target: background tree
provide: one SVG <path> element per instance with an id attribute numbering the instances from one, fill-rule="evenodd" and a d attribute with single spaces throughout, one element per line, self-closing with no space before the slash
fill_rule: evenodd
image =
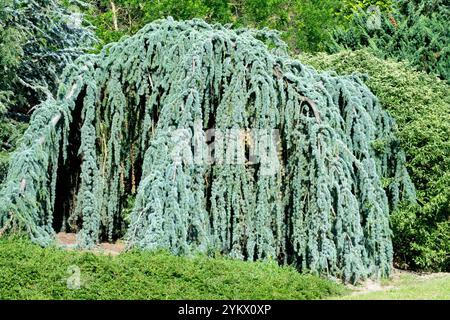
<path id="1" fill-rule="evenodd" d="M 378 57 L 408 61 L 414 68 L 438 75 L 442 79 L 448 80 L 450 75 L 450 29 L 447 22 L 450 11 L 450 7 L 446 0 L 424 0 L 408 1 L 400 0 L 393 3 L 393 11 L 381 14 L 381 25 L 373 28 L 367 28 L 367 21 L 373 16 L 374 12 L 366 12 L 361 9 L 355 13 L 349 26 L 337 29 L 334 34 L 335 44 L 331 46 L 331 52 L 336 52 L 345 49 L 354 49 L 367 48 Z"/>
<path id="2" fill-rule="evenodd" d="M 209 22 L 229 23 L 236 27 L 272 28 L 282 32 L 282 37 L 288 44 L 293 51 L 311 51 L 324 50 L 331 40 L 331 30 L 346 20 L 337 14 L 343 7 L 341 1 L 333 0 L 326 1 L 314 0 L 180 0 L 139 1 L 129 0 L 119 0 L 111 1 L 107 0 L 97 1 L 90 1 L 92 6 L 88 13 L 91 21 L 97 28 L 97 35 L 106 43 L 119 40 L 123 35 L 132 34 L 149 22 L 170 16 L 178 20 L 182 19 L 201 18 Z"/>

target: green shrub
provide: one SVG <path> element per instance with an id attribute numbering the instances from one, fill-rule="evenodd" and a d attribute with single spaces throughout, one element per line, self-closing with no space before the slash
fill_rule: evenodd
<path id="1" fill-rule="evenodd" d="M 275 263 L 245 262 L 222 258 L 210 258 L 199 256 L 185 258 L 173 256 L 163 252 L 156 253 L 135 251 L 124 253 L 116 257 L 77 252 L 68 252 L 54 247 L 45 249 L 32 244 L 28 241 L 18 239 L 12 240 L 0 239 L 0 299 L 184 299 L 317 299 L 344 293 L 344 287 L 333 282 L 310 275 L 299 274 L 295 269 L 288 267 L 279 267 Z M 79 273 L 80 289 L 69 289 L 67 284 L 72 284 L 72 288 L 76 288 L 76 282 L 70 280 Z"/>
<path id="2" fill-rule="evenodd" d="M 407 155 L 408 169 L 417 189 L 419 207 L 404 207 L 392 215 L 391 220 L 394 233 L 395 260 L 401 265 L 428 270 L 449 270 L 450 248 L 450 138 L 450 86 L 445 82 L 423 72 L 412 71 L 405 63 L 382 60 L 367 52 L 362 50 L 353 52 L 345 51 L 333 55 L 319 54 L 315 56 L 303 55 L 299 59 L 322 70 L 331 69 L 342 75 L 356 72 L 368 75 L 366 83 L 396 120 L 402 145 Z"/>

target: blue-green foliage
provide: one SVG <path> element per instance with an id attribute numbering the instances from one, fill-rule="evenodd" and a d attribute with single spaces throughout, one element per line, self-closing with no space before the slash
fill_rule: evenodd
<path id="1" fill-rule="evenodd" d="M 12 152 L 15 147 L 26 129 L 27 125 L 19 121 L 11 119 L 6 119 L 8 118 L 0 113 L 0 183 L 3 181 L 7 174 L 10 152 Z"/>
<path id="2" fill-rule="evenodd" d="M 392 250 L 389 211 L 401 199 L 415 201 L 414 189 L 404 166 L 404 155 L 397 145 L 394 121 L 382 109 L 377 99 L 356 75 L 340 77 L 318 72 L 287 56 L 283 42 L 272 31 L 231 30 L 220 25 L 211 26 L 201 20 L 178 22 L 168 19 L 149 24 L 134 36 L 105 47 L 100 54 L 82 56 L 65 70 L 57 99 L 44 102 L 35 114 L 22 146 L 13 156 L 7 180 L 0 194 L 0 224 L 6 231 L 20 223 L 19 229 L 28 231 L 34 240 L 46 246 L 53 238 L 52 219 L 58 158 L 67 159 L 67 150 L 76 146 L 70 139 L 72 130 L 80 130 L 81 183 L 76 191 L 75 207 L 67 221 L 81 221 L 80 246 L 94 246 L 99 238 L 116 236 L 128 195 L 137 192 L 126 237 L 129 245 L 149 249 L 167 249 L 178 254 L 218 251 L 240 259 L 257 260 L 275 260 L 317 273 L 331 275 L 353 282 L 363 278 L 389 275 L 392 267 Z M 211 165 L 204 161 L 208 146 L 205 129 L 216 128 L 215 162 Z M 244 162 L 250 142 L 256 140 L 262 152 L 255 163 Z M 280 138 L 276 145 L 264 142 L 264 133 L 278 129 Z M 186 137 L 198 147 L 192 156 L 192 144 L 183 148 Z M 393 180 L 386 193 L 382 180 L 388 178 Z M 79 125 L 72 126 L 76 112 L 81 112 Z M 142 168 L 142 175 L 135 169 Z"/>
<path id="3" fill-rule="evenodd" d="M 92 30 L 84 25 L 81 14 L 75 11 L 74 6 L 67 7 L 59 0 L 0 0 L 0 165 L 0 183 L 5 178 L 5 159 L 9 158 L 9 153 L 16 148 L 17 138 L 23 134 L 28 115 L 21 114 L 33 109 L 40 100 L 55 93 L 57 88 L 58 78 L 63 68 L 71 61 L 89 49 L 96 40 L 95 36 Z M 82 1 L 68 0 L 67 4 L 76 4 L 80 7 L 84 5 Z"/>

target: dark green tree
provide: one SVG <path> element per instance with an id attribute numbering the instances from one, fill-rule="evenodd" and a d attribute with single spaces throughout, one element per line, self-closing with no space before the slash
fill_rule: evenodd
<path id="1" fill-rule="evenodd" d="M 450 29 L 447 21 L 450 14 L 450 7 L 447 0 L 417 0 L 413 1 L 399 0 L 394 3 L 392 12 L 367 11 L 359 10 L 353 16 L 353 20 L 349 27 L 340 28 L 334 33 L 335 45 L 331 47 L 331 52 L 336 52 L 345 49 L 356 49 L 367 48 L 379 58 L 392 58 L 407 61 L 417 69 L 438 75 L 442 79 L 450 80 Z M 373 25 L 373 21 L 379 20 L 379 25 Z"/>
<path id="2" fill-rule="evenodd" d="M 169 0 L 149 1 L 145 2 L 132 0 L 91 0 L 92 8 L 88 11 L 90 20 L 97 28 L 97 35 L 106 43 L 119 40 L 122 36 L 132 34 L 148 23 L 160 18 L 171 16 L 176 19 L 201 18 L 211 23 L 229 23 L 235 27 L 271 28 L 281 31 L 282 37 L 294 51 L 308 51 L 325 50 L 331 41 L 332 29 L 345 21 L 342 15 L 337 15 L 345 6 L 338 0 L 235 0 Z"/>

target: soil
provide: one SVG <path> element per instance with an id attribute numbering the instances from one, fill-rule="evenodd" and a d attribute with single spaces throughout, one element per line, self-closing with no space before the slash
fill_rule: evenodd
<path id="1" fill-rule="evenodd" d="M 96 254 L 103 254 L 115 256 L 118 255 L 125 250 L 126 245 L 123 241 L 119 240 L 114 243 L 101 243 L 96 246 L 92 249 L 88 250 L 81 250 L 86 251 L 92 252 Z M 57 244 L 62 247 L 68 250 L 75 250 L 77 246 L 77 239 L 75 233 L 69 233 L 61 232 L 56 235 Z"/>

